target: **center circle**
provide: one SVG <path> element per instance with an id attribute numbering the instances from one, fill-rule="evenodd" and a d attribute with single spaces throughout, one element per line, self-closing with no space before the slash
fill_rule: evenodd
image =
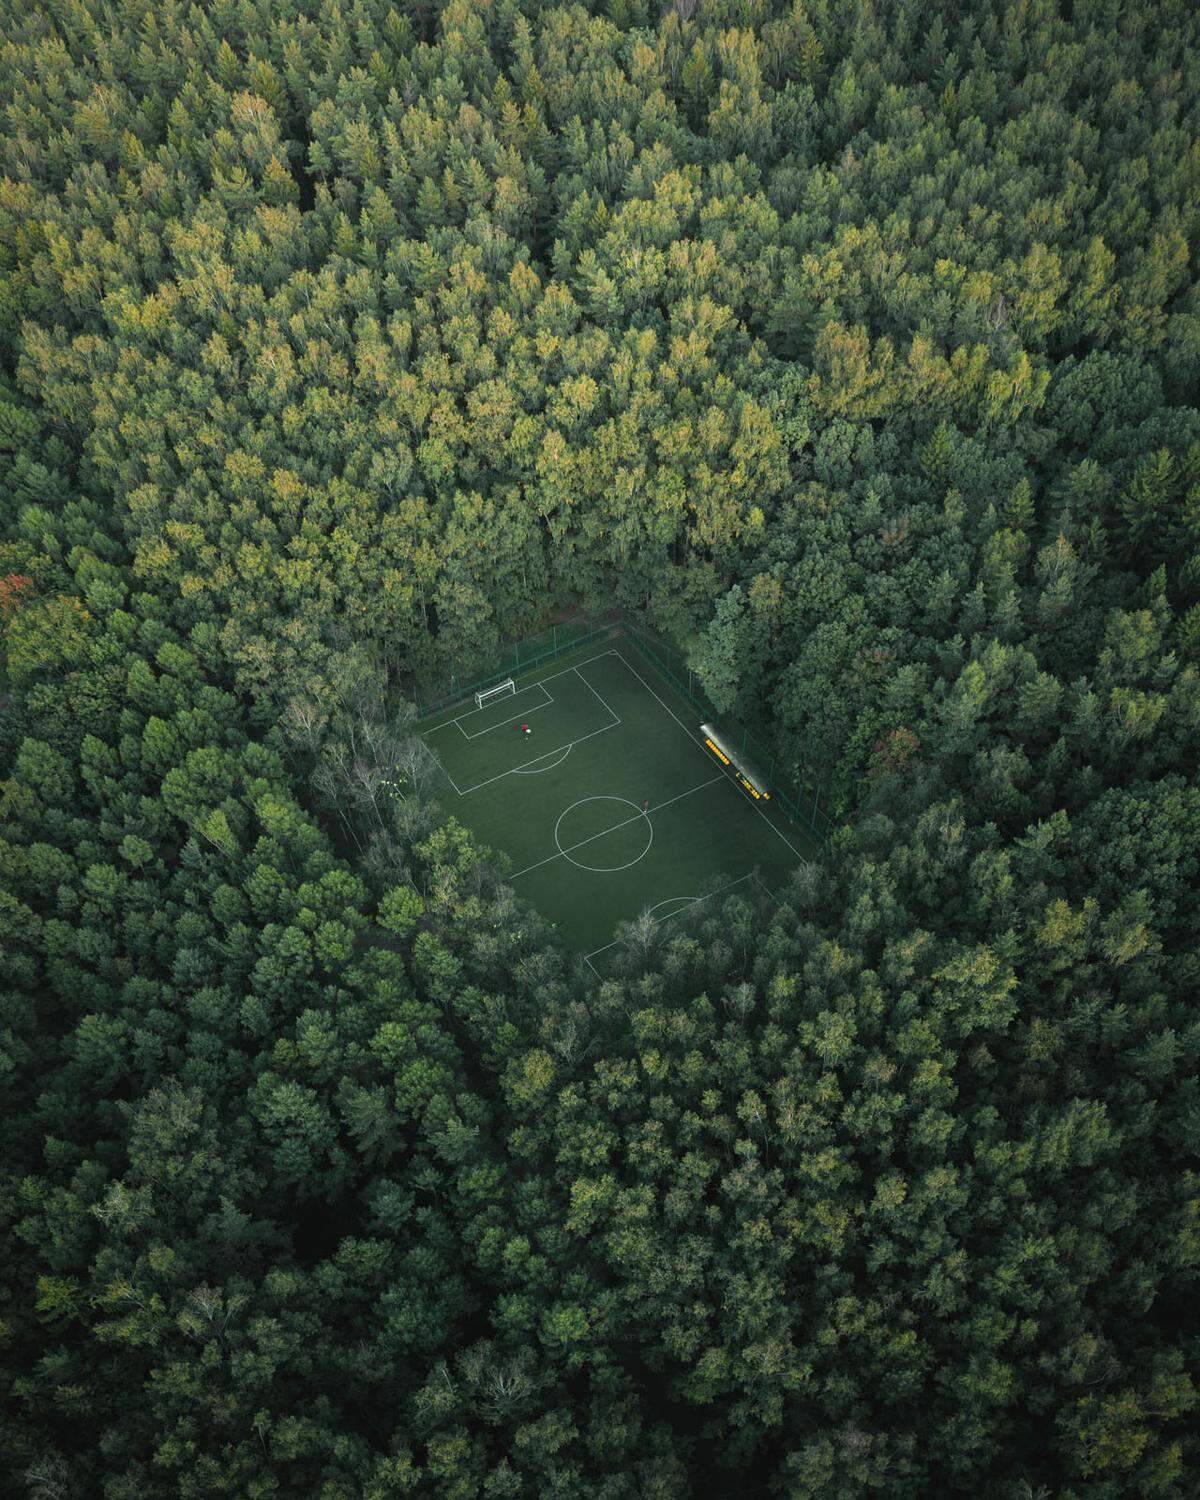
<path id="1" fill-rule="evenodd" d="M 581 869 L 596 873 L 610 873 L 626 869 L 639 862 L 649 850 L 653 841 L 653 827 L 647 812 L 627 798 L 609 795 L 597 795 L 580 799 L 566 808 L 560 815 L 555 825 L 554 838 L 560 854 L 570 863 Z M 585 857 L 591 848 L 607 835 L 621 829 L 633 832 L 639 822 L 643 825 L 645 841 L 641 849 L 633 858 L 614 864 L 590 863 L 571 852 L 578 849 Z M 611 825 L 564 844 L 561 834 L 562 824 L 569 815 L 586 804 L 614 802 L 627 811 L 624 817 L 615 819 Z"/>

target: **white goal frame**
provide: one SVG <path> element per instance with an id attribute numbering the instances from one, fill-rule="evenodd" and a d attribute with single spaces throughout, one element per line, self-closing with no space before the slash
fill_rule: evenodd
<path id="1" fill-rule="evenodd" d="M 490 688 L 476 691 L 474 695 L 477 710 L 482 708 L 495 697 L 514 695 L 516 691 L 514 678 L 510 678 Z"/>

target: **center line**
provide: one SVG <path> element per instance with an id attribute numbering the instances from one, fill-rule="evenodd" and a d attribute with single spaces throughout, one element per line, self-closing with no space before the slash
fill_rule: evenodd
<path id="1" fill-rule="evenodd" d="M 718 774 L 709 780 L 653 807 L 644 812 L 639 812 L 615 825 L 579 841 L 575 844 L 525 868 L 508 877 L 509 880 L 514 880 L 595 840 L 641 819 L 715 783 L 726 779 L 723 774 Z"/>

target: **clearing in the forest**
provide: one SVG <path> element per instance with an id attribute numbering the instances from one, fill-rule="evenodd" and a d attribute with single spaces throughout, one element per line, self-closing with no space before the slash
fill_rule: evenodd
<path id="1" fill-rule="evenodd" d="M 816 848 L 772 800 L 754 800 L 704 741 L 698 716 L 620 636 L 551 662 L 477 705 L 473 698 L 432 718 L 421 731 L 439 756 L 448 784 L 443 795 L 448 810 L 483 842 L 509 856 L 513 887 L 557 924 L 562 936 L 601 972 L 617 924 L 647 913 L 657 922 L 671 922 L 708 895 L 739 886 L 772 890 Z"/>

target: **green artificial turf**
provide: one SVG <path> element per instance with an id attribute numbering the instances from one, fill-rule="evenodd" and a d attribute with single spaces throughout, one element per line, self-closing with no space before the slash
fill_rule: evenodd
<path id="1" fill-rule="evenodd" d="M 703 744 L 698 715 L 627 642 L 618 637 L 580 649 L 516 680 L 517 692 L 476 708 L 472 699 L 435 717 L 422 730 L 446 771 L 445 807 L 483 842 L 509 856 L 513 887 L 559 926 L 564 938 L 601 970 L 617 924 L 649 910 L 657 920 L 670 921 L 701 896 L 742 881 L 773 889 L 816 847 L 775 804 L 754 802 Z"/>

